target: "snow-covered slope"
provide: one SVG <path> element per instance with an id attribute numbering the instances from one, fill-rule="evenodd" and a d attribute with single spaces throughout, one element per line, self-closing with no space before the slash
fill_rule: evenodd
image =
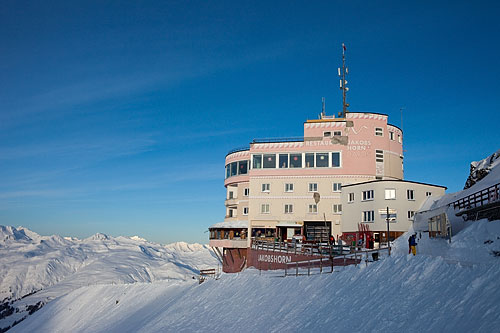
<path id="1" fill-rule="evenodd" d="M 217 267 L 217 261 L 206 245 L 179 243 L 164 245 L 151 243 L 137 237 L 112 237 L 102 234 L 96 234 L 84 240 L 54 236 L 41 236 L 25 228 L 19 228 L 0 226 L 0 304 L 8 303 L 14 308 L 25 309 L 40 302 L 44 304 L 55 298 L 68 293 L 83 286 L 106 284 L 123 284 L 169 280 L 184 281 L 193 279 L 198 273 L 200 269 Z M 27 314 L 21 312 L 6 316 L 7 312 L 0 311 L 0 328 L 7 327 Z"/>
<path id="2" fill-rule="evenodd" d="M 500 289 L 497 284 L 500 279 L 500 257 L 493 256 L 492 249 L 500 249 L 500 222 L 478 221 L 476 231 L 471 228 L 463 230 L 450 245 L 445 240 L 427 239 L 424 234 L 419 240 L 418 256 L 407 255 L 406 235 L 397 241 L 392 256 L 371 264 L 339 268 L 332 274 L 279 278 L 276 273 L 263 273 L 250 269 L 238 274 L 224 274 L 220 280 L 210 280 L 200 285 L 191 281 L 141 283 L 133 284 L 86 286 L 50 303 L 14 328 L 13 332 L 184 332 L 208 331 L 215 332 L 347 332 L 497 332 L 500 324 Z M 478 256 L 485 260 L 475 260 Z"/>

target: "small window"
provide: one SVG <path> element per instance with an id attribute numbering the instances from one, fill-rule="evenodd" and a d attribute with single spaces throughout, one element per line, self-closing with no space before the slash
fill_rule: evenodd
<path id="1" fill-rule="evenodd" d="M 270 204 L 261 204 L 261 213 L 264 214 L 269 214 L 270 212 Z"/>
<path id="2" fill-rule="evenodd" d="M 237 166 L 238 162 L 235 162 L 231 163 L 231 176 L 233 176 L 237 175 L 238 170 Z"/>
<path id="3" fill-rule="evenodd" d="M 378 136 L 383 136 L 383 129 L 381 128 L 377 128 L 379 127 L 375 128 L 375 135 Z"/>
<path id="4" fill-rule="evenodd" d="M 373 200 L 374 196 L 374 191 L 372 190 L 366 190 L 368 191 L 364 191 L 362 192 L 363 200 L 364 201 Z"/>
<path id="5" fill-rule="evenodd" d="M 262 155 L 253 155 L 253 159 L 252 166 L 253 169 L 258 169 L 262 168 Z"/>
<path id="6" fill-rule="evenodd" d="M 331 136 L 331 132 L 327 131 L 328 132 L 323 132 L 324 137 L 330 137 Z"/>
<path id="7" fill-rule="evenodd" d="M 340 152 L 333 152 L 332 155 L 332 167 L 340 167 L 341 165 Z"/>
<path id="8" fill-rule="evenodd" d="M 341 134 L 341 131 L 334 131 L 334 136 L 341 136 L 342 132 Z"/>
<path id="9" fill-rule="evenodd" d="M 316 183 L 309 183 L 308 186 L 308 191 L 311 192 L 317 192 L 318 190 L 318 184 Z"/>
<path id="10" fill-rule="evenodd" d="M 402 140 L 401 135 L 398 134 L 398 142 L 401 143 L 402 143 Z"/>
<path id="11" fill-rule="evenodd" d="M 308 207 L 308 213 L 313 214 L 317 213 L 317 204 L 309 204 Z"/>
<path id="12" fill-rule="evenodd" d="M 414 190 L 412 190 L 408 189 L 407 192 L 407 199 L 410 200 L 414 200 Z"/>
<path id="13" fill-rule="evenodd" d="M 279 168 L 288 168 L 288 154 L 279 154 Z"/>
<path id="14" fill-rule="evenodd" d="M 375 215 L 373 210 L 369 211 L 363 211 L 362 214 L 362 222 L 374 222 L 374 215 Z"/>
<path id="15" fill-rule="evenodd" d="M 314 166 L 314 153 L 306 153 L 305 156 L 305 164 L 306 168 L 313 168 Z"/>
<path id="16" fill-rule="evenodd" d="M 233 209 L 229 209 L 228 212 L 228 217 L 234 217 L 234 210 Z"/>
<path id="17" fill-rule="evenodd" d="M 229 178 L 230 176 L 230 164 L 229 164 L 225 166 L 226 170 L 226 178 Z"/>
<path id="18" fill-rule="evenodd" d="M 270 184 L 268 183 L 263 183 L 262 186 L 262 192 L 270 192 Z"/>
<path id="19" fill-rule="evenodd" d="M 409 220 L 413 219 L 414 215 L 415 215 L 415 211 L 408 211 L 407 213 L 408 219 L 411 219 Z"/>
<path id="20" fill-rule="evenodd" d="M 285 192 L 293 192 L 294 190 L 294 184 L 292 183 L 285 183 Z"/>
<path id="21" fill-rule="evenodd" d="M 290 154 L 290 168 L 301 168 L 302 166 L 302 154 Z"/>
<path id="22" fill-rule="evenodd" d="M 263 157 L 264 158 L 263 165 L 264 168 L 276 168 L 276 154 L 264 154 Z"/>
<path id="23" fill-rule="evenodd" d="M 349 202 L 354 202 L 355 198 L 355 194 L 351 192 L 352 193 L 349 193 L 348 203 Z"/>
<path id="24" fill-rule="evenodd" d="M 342 204 L 333 204 L 333 213 L 336 214 L 341 214 L 342 212 Z"/>
<path id="25" fill-rule="evenodd" d="M 234 199 L 234 192 L 233 191 L 229 191 L 228 199 Z"/>
<path id="26" fill-rule="evenodd" d="M 396 198 L 396 190 L 394 189 L 385 189 L 385 199 L 388 200 L 395 200 Z"/>
<path id="27" fill-rule="evenodd" d="M 432 192 L 426 192 L 426 195 L 427 197 L 432 195 Z"/>
<path id="28" fill-rule="evenodd" d="M 384 154 L 383 150 L 376 150 L 376 162 L 384 162 Z"/>
<path id="29" fill-rule="evenodd" d="M 316 167 L 328 167 L 329 165 L 329 153 L 316 153 Z"/>
<path id="30" fill-rule="evenodd" d="M 248 207 L 243 207 L 243 215 L 248 215 L 249 209 Z"/>
<path id="31" fill-rule="evenodd" d="M 342 184 L 340 183 L 332 183 L 332 191 L 335 192 L 340 192 L 342 187 Z"/>
<path id="32" fill-rule="evenodd" d="M 391 131 L 389 132 L 390 140 L 394 141 L 395 140 L 394 136 L 394 132 Z"/>
<path id="33" fill-rule="evenodd" d="M 287 214 L 292 214 L 293 212 L 293 204 L 285 204 L 284 209 L 284 213 Z"/>
<path id="34" fill-rule="evenodd" d="M 244 191 L 244 196 L 249 196 L 249 188 L 245 188 Z"/>

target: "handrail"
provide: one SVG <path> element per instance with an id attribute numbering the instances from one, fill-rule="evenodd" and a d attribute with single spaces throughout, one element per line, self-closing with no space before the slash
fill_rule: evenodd
<path id="1" fill-rule="evenodd" d="M 304 141 L 304 137 L 287 137 L 283 138 L 261 138 L 255 139 L 251 142 L 254 143 L 268 143 L 287 142 L 302 142 Z"/>
<path id="2" fill-rule="evenodd" d="M 231 149 L 226 155 L 226 157 L 231 154 L 234 153 L 244 151 L 250 150 L 250 148 L 248 147 L 236 147 L 238 148 Z"/>

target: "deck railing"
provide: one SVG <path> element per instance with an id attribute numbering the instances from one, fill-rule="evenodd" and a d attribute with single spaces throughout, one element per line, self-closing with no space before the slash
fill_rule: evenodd
<path id="1" fill-rule="evenodd" d="M 471 209 L 480 207 L 491 203 L 498 202 L 500 198 L 500 183 L 493 185 L 482 190 L 476 192 L 458 200 L 454 201 L 453 204 L 454 209 Z"/>
<path id="2" fill-rule="evenodd" d="M 311 243 L 289 242 L 284 242 L 260 240 L 253 239 L 251 245 L 252 249 L 295 254 L 300 254 L 318 256 L 327 256 L 352 253 L 355 251 L 355 247 L 344 245 L 330 245 L 327 243 Z"/>

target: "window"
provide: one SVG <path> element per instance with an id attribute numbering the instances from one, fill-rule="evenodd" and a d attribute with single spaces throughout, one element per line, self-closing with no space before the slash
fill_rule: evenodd
<path id="1" fill-rule="evenodd" d="M 415 213 L 415 211 L 408 211 L 407 213 L 408 219 L 412 219 L 414 217 Z"/>
<path id="2" fill-rule="evenodd" d="M 263 183 L 262 186 L 262 190 L 260 191 L 265 192 L 270 192 L 270 184 L 268 183 Z"/>
<path id="3" fill-rule="evenodd" d="M 384 162 L 384 154 L 383 150 L 376 150 L 376 162 Z"/>
<path id="4" fill-rule="evenodd" d="M 398 142 L 401 143 L 402 143 L 402 140 L 401 135 L 398 134 Z"/>
<path id="5" fill-rule="evenodd" d="M 261 204 L 261 213 L 264 214 L 269 214 L 270 212 L 270 204 Z"/>
<path id="6" fill-rule="evenodd" d="M 362 222 L 374 222 L 374 211 L 372 210 L 370 211 L 363 211 L 362 214 Z"/>
<path id="7" fill-rule="evenodd" d="M 294 184 L 292 183 L 285 183 L 285 192 L 293 192 L 294 190 Z"/>
<path id="8" fill-rule="evenodd" d="M 374 196 L 374 191 L 372 190 L 366 190 L 368 191 L 364 191 L 362 192 L 363 200 L 364 201 L 373 200 Z"/>
<path id="9" fill-rule="evenodd" d="M 340 183 L 332 183 L 333 187 L 332 185 L 332 191 L 335 192 L 340 192 L 342 187 L 342 184 Z"/>
<path id="10" fill-rule="evenodd" d="M 329 165 L 329 153 L 316 153 L 316 167 L 328 167 Z"/>
<path id="11" fill-rule="evenodd" d="M 407 199 L 410 200 L 414 200 L 414 190 L 412 190 L 408 189 L 407 192 Z"/>
<path id="12" fill-rule="evenodd" d="M 316 214 L 317 212 L 317 204 L 309 204 L 308 207 L 308 213 L 312 214 Z"/>
<path id="13" fill-rule="evenodd" d="M 229 194 L 229 198 L 227 199 L 234 199 L 234 192 L 230 191 Z"/>
<path id="14" fill-rule="evenodd" d="M 426 192 L 426 196 L 431 196 L 432 194 L 432 192 Z"/>
<path id="15" fill-rule="evenodd" d="M 327 131 L 328 132 L 323 132 L 324 137 L 330 137 L 331 136 L 331 132 Z"/>
<path id="16" fill-rule="evenodd" d="M 391 131 L 389 132 L 390 140 L 394 140 L 394 132 Z"/>
<path id="17" fill-rule="evenodd" d="M 263 157 L 264 159 L 263 164 L 263 168 L 276 168 L 276 154 L 264 154 Z"/>
<path id="18" fill-rule="evenodd" d="M 342 205 L 340 204 L 333 204 L 333 213 L 336 214 L 341 214 L 342 212 Z"/>
<path id="19" fill-rule="evenodd" d="M 394 189 L 385 189 L 385 199 L 388 200 L 395 200 L 396 198 L 396 190 Z"/>
<path id="20" fill-rule="evenodd" d="M 377 128 L 379 127 L 375 128 L 375 135 L 378 136 L 383 136 L 383 129 L 381 128 Z"/>
<path id="21" fill-rule="evenodd" d="M 248 215 L 249 209 L 248 207 L 243 207 L 243 215 Z"/>
<path id="22" fill-rule="evenodd" d="M 234 162 L 230 164 L 231 166 L 231 176 L 233 176 L 237 175 L 237 170 L 238 172 L 237 166 L 237 162 Z"/>
<path id="23" fill-rule="evenodd" d="M 246 160 L 244 161 L 239 161 L 238 163 L 239 167 L 238 171 L 239 170 L 238 174 L 247 174 L 248 172 L 248 161 Z"/>
<path id="24" fill-rule="evenodd" d="M 308 191 L 311 192 L 317 192 L 318 190 L 318 184 L 316 183 L 309 183 L 308 186 Z"/>
<path id="25" fill-rule="evenodd" d="M 302 166 L 302 154 L 290 154 L 290 168 L 301 168 Z"/>
<path id="26" fill-rule="evenodd" d="M 348 203 L 349 202 L 354 202 L 355 196 L 355 194 L 351 192 L 352 193 L 349 193 Z"/>
<path id="27" fill-rule="evenodd" d="M 288 168 L 288 154 L 279 154 L 279 168 Z"/>
<path id="28" fill-rule="evenodd" d="M 289 214 L 293 213 L 293 205 L 291 204 L 285 204 L 284 208 L 284 212 L 285 214 Z"/>
<path id="29" fill-rule="evenodd" d="M 244 196 L 249 196 L 249 188 L 245 188 L 244 191 Z"/>
<path id="30" fill-rule="evenodd" d="M 332 167 L 340 167 L 340 152 L 333 152 L 332 155 Z"/>
<path id="31" fill-rule="evenodd" d="M 234 210 L 233 209 L 229 209 L 228 212 L 228 217 L 234 217 Z"/>
<path id="32" fill-rule="evenodd" d="M 253 155 L 253 159 L 252 166 L 253 169 L 258 169 L 262 168 L 262 155 Z"/>
<path id="33" fill-rule="evenodd" d="M 230 164 L 229 164 L 225 166 L 226 170 L 226 178 L 229 178 L 230 176 Z"/>
<path id="34" fill-rule="evenodd" d="M 305 156 L 305 162 L 306 168 L 313 168 L 314 166 L 314 153 L 306 153 Z"/>
<path id="35" fill-rule="evenodd" d="M 334 131 L 334 136 L 341 136 L 341 131 Z"/>

